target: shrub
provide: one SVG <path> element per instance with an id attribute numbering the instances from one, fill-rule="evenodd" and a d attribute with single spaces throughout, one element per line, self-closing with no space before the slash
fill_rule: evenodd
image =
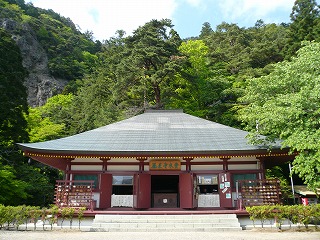
<path id="1" fill-rule="evenodd" d="M 5 223 L 6 223 L 6 220 L 5 215 L 6 209 L 4 205 L 0 204 L 0 229 L 1 229 L 3 228 Z"/>
<path id="2" fill-rule="evenodd" d="M 81 221 L 83 220 L 84 212 L 86 209 L 86 207 L 82 207 L 80 208 L 79 208 L 77 213 L 78 215 L 79 228 L 80 230 Z"/>
<path id="3" fill-rule="evenodd" d="M 29 210 L 28 217 L 33 221 L 34 225 L 34 230 L 36 230 L 36 224 L 38 220 L 41 215 L 41 209 L 37 206 L 32 206 L 34 207 L 30 207 Z"/>
<path id="4" fill-rule="evenodd" d="M 279 205 L 271 205 L 257 206 L 247 207 L 246 209 L 249 214 L 250 218 L 255 226 L 255 221 L 258 219 L 261 221 L 262 228 L 266 219 L 270 219 L 275 218 L 277 222 L 279 229 L 281 229 L 282 224 L 285 219 L 288 219 L 290 222 L 290 229 L 291 227 L 291 222 L 294 224 L 298 224 L 298 228 L 300 225 L 304 225 L 307 230 L 311 222 L 316 225 L 320 220 L 320 204 L 316 205 L 306 205 L 308 206 L 300 205 L 287 206 Z"/>

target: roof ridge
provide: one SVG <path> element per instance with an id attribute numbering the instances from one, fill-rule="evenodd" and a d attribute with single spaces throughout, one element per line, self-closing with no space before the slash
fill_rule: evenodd
<path id="1" fill-rule="evenodd" d="M 161 113 L 165 112 L 176 113 L 174 112 L 179 113 L 183 113 L 183 109 L 171 109 L 167 110 L 159 109 L 148 109 L 143 113 L 157 113 L 161 112 Z"/>

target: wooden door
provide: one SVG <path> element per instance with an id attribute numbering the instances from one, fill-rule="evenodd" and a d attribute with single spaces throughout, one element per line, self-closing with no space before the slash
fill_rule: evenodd
<path id="1" fill-rule="evenodd" d="M 112 185 L 112 174 L 107 174 L 103 173 L 105 174 L 101 174 L 100 179 L 100 197 L 99 208 L 103 209 L 110 208 L 111 206 Z"/>
<path id="2" fill-rule="evenodd" d="M 181 173 L 179 177 L 179 185 L 180 203 L 180 207 L 189 209 L 196 208 L 198 205 L 198 195 L 196 179 L 195 175 L 192 173 Z"/>
<path id="3" fill-rule="evenodd" d="M 134 174 L 133 191 L 133 207 L 139 209 L 143 209 L 150 208 L 151 206 L 151 175 L 146 173 L 137 173 L 139 174 Z"/>
<path id="4" fill-rule="evenodd" d="M 233 207 L 232 198 L 231 174 L 229 173 L 220 173 L 219 176 L 219 189 L 220 203 L 220 207 L 228 208 L 232 208 Z"/>

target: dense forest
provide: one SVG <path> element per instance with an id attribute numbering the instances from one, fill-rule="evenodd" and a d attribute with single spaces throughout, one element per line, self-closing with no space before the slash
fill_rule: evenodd
<path id="1" fill-rule="evenodd" d="M 293 164 L 295 173 L 311 188 L 320 187 L 320 10 L 315 0 L 295 0 L 290 17 L 290 23 L 274 24 L 265 24 L 263 20 L 258 20 L 254 26 L 247 28 L 241 28 L 236 24 L 223 22 L 214 29 L 209 23 L 205 22 L 199 35 L 189 39 L 181 39 L 170 19 L 152 20 L 139 27 L 129 36 L 122 30 L 118 30 L 113 37 L 102 42 L 93 40 L 92 32 L 82 33 L 72 21 L 52 11 L 37 8 L 23 0 L 0 0 L 0 177 L 0 203 L 14 205 L 25 204 L 46 206 L 53 201 L 54 181 L 62 176 L 58 171 L 23 157 L 14 143 L 21 142 L 33 142 L 44 141 L 79 133 L 124 119 L 141 113 L 146 109 L 182 109 L 189 114 L 251 132 L 248 138 L 251 142 L 261 141 L 259 135 L 265 135 L 270 142 L 276 139 L 283 139 L 283 146 L 290 147 L 292 152 L 300 152 Z M 31 32 L 46 54 L 48 59 L 47 66 L 50 76 L 67 81 L 62 91 L 56 91 L 42 106 L 31 106 L 27 101 L 27 88 L 24 79 L 31 74 L 23 63 L 23 52 L 18 46 L 17 34 L 26 29 Z M 17 27 L 12 30 L 4 26 L 9 20 L 13 21 Z"/>

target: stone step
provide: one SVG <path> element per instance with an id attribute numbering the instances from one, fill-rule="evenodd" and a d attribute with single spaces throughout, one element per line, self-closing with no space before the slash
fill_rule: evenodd
<path id="1" fill-rule="evenodd" d="M 238 223 L 238 219 L 214 219 L 207 218 L 203 219 L 105 219 L 107 220 L 101 219 L 96 219 L 95 218 L 94 223 L 174 223 L 178 222 L 187 223 L 215 223 L 213 224 L 225 223 L 226 221 L 230 223 Z"/>
<path id="2" fill-rule="evenodd" d="M 92 232 L 219 232 L 236 231 L 240 231 L 243 229 L 240 227 L 236 227 L 238 228 L 232 227 L 223 227 L 217 228 L 219 227 L 213 228 L 131 228 L 95 228 L 94 227 L 90 228 L 91 233 Z"/>
<path id="3" fill-rule="evenodd" d="M 218 223 L 220 224 L 212 223 L 93 223 L 91 227 L 114 228 L 124 227 L 129 228 L 147 228 L 145 227 L 152 228 L 166 228 L 170 227 L 175 228 L 181 228 L 206 227 L 204 228 L 213 227 L 223 227 L 227 225 L 227 226 L 232 227 L 239 227 L 239 223 L 228 224 L 224 223 Z"/>
<path id="4" fill-rule="evenodd" d="M 205 215 L 201 214 L 197 215 L 96 215 L 91 227 L 90 231 L 123 232 L 137 232 L 178 231 L 176 232 L 189 231 L 211 232 L 216 231 L 238 231 L 242 229 L 236 215 L 234 214 L 209 214 Z"/>
<path id="5" fill-rule="evenodd" d="M 186 219 L 184 218 L 190 219 L 194 219 L 205 218 L 212 219 L 216 218 L 220 219 L 232 219 L 236 218 L 236 214 L 205 214 L 185 215 L 109 215 L 97 214 L 96 216 L 95 214 L 95 219 L 116 219 L 114 218 L 120 219 L 124 218 L 125 219 L 182 219 L 180 218 Z"/>

